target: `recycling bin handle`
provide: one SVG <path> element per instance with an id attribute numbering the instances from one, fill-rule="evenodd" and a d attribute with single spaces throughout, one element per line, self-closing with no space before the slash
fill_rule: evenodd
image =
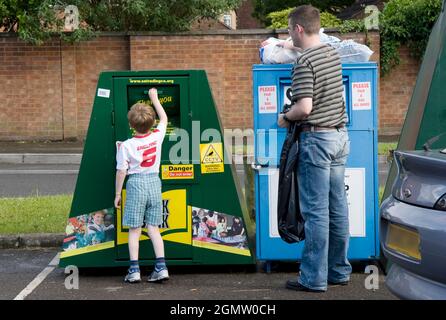
<path id="1" fill-rule="evenodd" d="M 254 170 L 258 171 L 262 169 L 263 168 L 269 167 L 267 166 L 269 165 L 258 164 L 254 162 L 251 163 L 251 168 Z"/>

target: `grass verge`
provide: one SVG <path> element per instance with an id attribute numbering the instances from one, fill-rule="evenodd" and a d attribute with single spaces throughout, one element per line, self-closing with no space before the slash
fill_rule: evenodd
<path id="1" fill-rule="evenodd" d="M 389 155 L 389 151 L 391 150 L 395 150 L 397 146 L 398 143 L 396 142 L 384 143 L 386 142 L 379 142 L 378 145 L 378 155 Z M 254 153 L 254 149 L 252 145 L 248 146 L 246 144 L 244 145 L 233 145 L 231 149 L 231 150 L 233 154 L 241 154 L 245 155 Z"/>
<path id="2" fill-rule="evenodd" d="M 384 187 L 379 187 L 379 205 L 381 205 L 383 199 L 382 199 L 384 191 Z"/>
<path id="3" fill-rule="evenodd" d="M 57 195 L 55 196 L 37 196 L 21 198 L 0 198 L 0 234 L 36 233 L 63 233 L 66 226 L 68 214 L 73 196 L 71 195 Z"/>
<path id="4" fill-rule="evenodd" d="M 378 143 L 378 155 L 384 155 L 388 156 L 390 150 L 395 150 L 397 146 L 397 142 L 385 143 L 381 142 L 383 143 Z"/>
<path id="5" fill-rule="evenodd" d="M 63 233 L 65 229 L 73 195 L 57 195 L 55 196 L 40 196 L 21 198 L 0 198 L 0 234 L 39 233 Z M 384 191 L 384 187 L 379 187 L 379 204 L 381 204 Z"/>

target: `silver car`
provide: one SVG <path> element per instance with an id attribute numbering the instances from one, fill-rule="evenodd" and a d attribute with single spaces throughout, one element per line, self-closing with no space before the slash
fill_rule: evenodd
<path id="1" fill-rule="evenodd" d="M 382 203 L 380 211 L 380 238 L 384 254 L 391 264 L 386 280 L 386 284 L 391 291 L 400 298 L 409 299 L 446 299 L 446 150 L 438 151 L 394 151 L 394 159 L 398 169 L 398 173 L 394 182 L 391 195 Z"/>

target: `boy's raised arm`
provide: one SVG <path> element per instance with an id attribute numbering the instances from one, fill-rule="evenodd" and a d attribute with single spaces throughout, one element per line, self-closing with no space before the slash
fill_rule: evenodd
<path id="1" fill-rule="evenodd" d="M 159 102 L 157 90 L 156 88 L 151 88 L 149 91 L 149 96 L 152 102 L 155 109 L 160 120 L 160 123 L 167 125 L 168 118 L 160 102 Z"/>

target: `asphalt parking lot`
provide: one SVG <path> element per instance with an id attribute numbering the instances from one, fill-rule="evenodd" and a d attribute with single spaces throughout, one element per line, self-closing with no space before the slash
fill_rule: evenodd
<path id="1" fill-rule="evenodd" d="M 294 269 L 298 266 L 294 264 L 277 265 L 270 274 L 266 274 L 261 268 L 213 267 L 200 268 L 194 267 L 180 267 L 170 268 L 171 279 L 163 284 L 156 284 L 144 282 L 137 284 L 127 284 L 122 281 L 126 270 L 120 269 L 81 270 L 79 277 L 79 289 L 69 289 L 65 287 L 66 276 L 63 269 L 47 265 L 57 256 L 57 249 L 2 249 L 0 253 L 0 282 L 2 286 L 0 293 L 0 299 L 5 300 L 17 299 L 38 300 L 152 300 L 276 300 L 386 300 L 398 299 L 389 292 L 384 283 L 384 274 L 380 273 L 378 290 L 366 289 L 365 282 L 369 275 L 363 272 L 364 265 L 354 265 L 354 271 L 349 285 L 344 287 L 330 287 L 326 293 L 306 293 L 291 291 L 284 288 L 285 281 L 296 276 Z M 144 279 L 150 270 L 143 270 Z"/>

